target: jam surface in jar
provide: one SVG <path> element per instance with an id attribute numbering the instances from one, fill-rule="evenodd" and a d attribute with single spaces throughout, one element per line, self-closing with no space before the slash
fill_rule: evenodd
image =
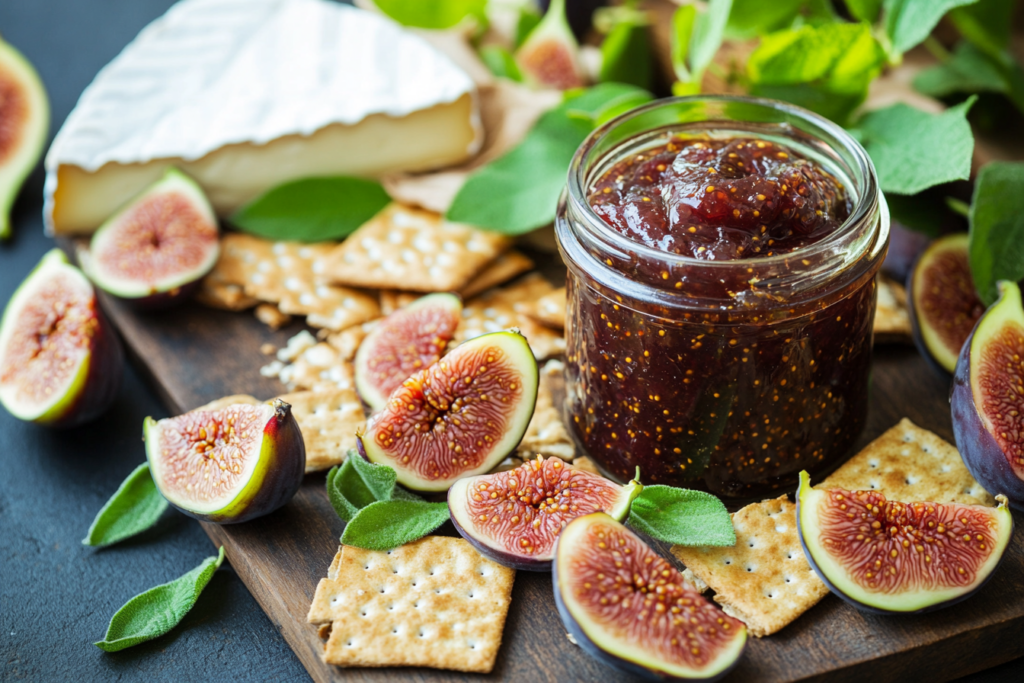
<path id="1" fill-rule="evenodd" d="M 853 445 L 866 423 L 875 295 L 872 269 L 842 288 L 822 286 L 822 293 L 789 305 L 785 291 L 771 291 L 763 298 L 737 296 L 751 259 L 792 254 L 835 233 L 851 213 L 853 203 L 842 183 L 819 164 L 778 143 L 756 138 L 671 137 L 668 142 L 617 161 L 587 188 L 587 201 L 599 218 L 631 240 L 660 251 L 706 261 L 727 261 L 736 266 L 721 278 L 673 272 L 647 257 L 633 257 L 614 266 L 629 279 L 670 291 L 710 293 L 731 304 L 682 311 L 611 290 L 577 271 L 569 277 L 567 331 L 567 404 L 571 430 L 582 449 L 615 478 L 628 480 L 639 465 L 643 482 L 709 490 L 734 504 L 793 489 L 800 469 L 816 474 L 833 468 Z"/>

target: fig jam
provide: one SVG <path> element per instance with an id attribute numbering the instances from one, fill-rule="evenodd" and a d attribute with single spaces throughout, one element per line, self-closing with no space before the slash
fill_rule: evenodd
<path id="1" fill-rule="evenodd" d="M 884 255 L 888 222 L 876 212 L 866 220 L 852 219 L 858 197 L 829 168 L 785 143 L 759 135 L 669 132 L 651 144 L 610 155 L 613 161 L 589 164 L 590 177 L 571 189 L 556 223 L 560 245 L 569 269 L 567 330 L 567 416 L 578 446 L 612 477 L 625 482 L 639 466 L 643 482 L 709 490 L 734 504 L 793 489 L 802 468 L 816 475 L 835 467 L 849 451 L 866 423 L 875 296 L 874 277 Z"/>

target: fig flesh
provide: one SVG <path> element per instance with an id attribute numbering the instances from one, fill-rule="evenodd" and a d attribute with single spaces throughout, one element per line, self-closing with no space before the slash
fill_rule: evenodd
<path id="1" fill-rule="evenodd" d="M 444 353 L 459 324 L 462 306 L 459 296 L 446 293 L 436 293 L 422 297 L 389 315 L 378 323 L 360 344 L 354 363 L 355 385 L 360 396 L 372 410 L 377 411 L 384 407 L 390 394 L 408 377 L 438 361 Z"/>
<path id="2" fill-rule="evenodd" d="M 565 527 L 556 543 L 552 577 L 557 608 L 567 630 L 588 654 L 619 670 L 654 680 L 717 680 L 727 674 L 739 660 L 747 640 L 746 625 L 721 611 L 686 582 L 678 570 L 644 543 L 637 535 L 604 513 L 599 512 L 576 518 Z"/>
<path id="3" fill-rule="evenodd" d="M 171 167 L 163 178 L 148 188 L 102 225 L 92 238 L 88 249 L 80 253 L 82 268 L 98 287 L 140 309 L 164 308 L 182 301 L 197 288 L 200 281 L 215 266 L 220 250 L 216 217 L 200 187 L 182 172 Z"/>
<path id="4" fill-rule="evenodd" d="M 809 564 L 833 593 L 861 610 L 880 613 L 923 613 L 958 603 L 976 592 L 987 580 L 1004 555 L 1012 535 L 1013 519 L 1002 495 L 997 508 L 951 503 L 889 501 L 879 490 L 812 489 L 807 472 L 802 472 L 797 498 L 798 533 Z"/>
<path id="5" fill-rule="evenodd" d="M 539 375 L 533 353 L 524 337 L 515 330 L 482 335 L 461 344 L 439 361 L 406 379 L 390 396 L 385 407 L 370 419 L 358 443 L 368 460 L 395 468 L 398 483 L 416 491 L 445 491 L 459 478 L 485 473 L 490 470 L 515 449 L 525 433 L 535 407 Z"/>
<path id="6" fill-rule="evenodd" d="M 1006 494 L 1012 507 L 1024 510 L 1024 360 L 1024 314 L 1019 286 L 1013 282 L 999 281 L 1000 298 L 981 318 L 962 349 L 956 368 L 951 396 L 951 408 L 956 444 L 963 460 L 974 478 L 991 494 Z"/>
<path id="7" fill-rule="evenodd" d="M 915 342 L 921 354 L 943 373 L 950 374 L 954 371 L 961 348 L 985 309 L 975 290 L 968 263 L 968 236 L 965 232 L 938 238 L 922 252 L 907 280 L 909 310 Z"/>
<path id="8" fill-rule="evenodd" d="M 483 554 L 498 563 L 520 570 L 550 571 L 556 539 L 566 525 L 575 518 L 601 510 L 619 522 L 627 517 L 633 500 L 644 488 L 636 481 L 620 486 L 601 476 L 571 467 L 557 458 L 544 459 L 539 457 L 512 470 L 460 479 L 448 491 L 449 508 L 455 528 Z"/>
<path id="9" fill-rule="evenodd" d="M 305 446 L 301 432 L 288 404 L 278 399 L 260 404 L 239 403 L 212 410 L 200 409 L 178 416 L 157 421 L 147 417 L 144 423 L 144 442 L 154 481 L 164 497 L 183 513 L 200 520 L 223 524 L 244 522 L 273 512 L 290 501 L 301 485 L 305 468 Z"/>
<path id="10" fill-rule="evenodd" d="M 580 61 L 578 45 L 566 18 L 565 0 L 552 0 L 542 20 L 530 33 L 525 41 L 516 51 L 515 60 L 526 82 L 535 86 L 553 88 L 563 90 L 585 86 L 586 80 Z"/>
<path id="11" fill-rule="evenodd" d="M 0 401 L 11 414 L 20 419 L 54 427 L 76 426 L 96 418 L 111 405 L 119 389 L 124 363 L 120 341 L 102 313 L 92 284 L 57 248 L 45 255 L 38 265 L 14 293 L 5 310 L 0 327 Z"/>
<path id="12" fill-rule="evenodd" d="M 23 183 L 38 161 L 44 147 L 49 126 L 49 104 L 46 92 L 37 73 L 30 63 L 12 46 L 0 39 L 0 239 L 10 236 L 10 210 Z"/>

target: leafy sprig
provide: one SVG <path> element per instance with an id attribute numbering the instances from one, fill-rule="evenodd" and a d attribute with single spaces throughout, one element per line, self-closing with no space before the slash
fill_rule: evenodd
<path id="1" fill-rule="evenodd" d="M 168 503 L 158 490 L 152 477 L 148 463 L 142 463 L 125 480 L 98 513 L 82 542 L 84 545 L 97 547 L 108 546 L 136 535 L 152 527 L 157 522 L 168 507 Z"/>

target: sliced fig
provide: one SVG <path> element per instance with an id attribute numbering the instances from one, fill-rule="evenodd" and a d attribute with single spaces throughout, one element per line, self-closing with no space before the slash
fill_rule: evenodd
<path id="1" fill-rule="evenodd" d="M 958 233 L 937 239 L 922 252 L 907 280 L 908 302 L 915 343 L 923 356 L 944 373 L 953 373 L 962 346 L 985 308 L 976 293 L 969 267 L 968 256 L 968 234 Z"/>
<path id="2" fill-rule="evenodd" d="M 975 479 L 990 493 L 1007 495 L 1011 506 L 1024 511 L 1024 312 L 1019 286 L 1013 282 L 999 281 L 1000 298 L 981 318 L 961 351 L 954 375 L 954 383 L 951 395 L 951 407 L 956 444 L 964 462 Z"/>
<path id="3" fill-rule="evenodd" d="M 191 178 L 171 167 L 164 176 L 104 223 L 92 237 L 89 248 L 79 255 L 83 269 L 98 287 L 140 309 L 164 308 L 182 301 L 198 287 L 200 281 L 215 266 L 220 250 L 216 217 L 200 187 Z"/>
<path id="4" fill-rule="evenodd" d="M 358 442 L 370 461 L 390 466 L 396 470 L 398 482 L 411 489 L 422 491 L 444 491 L 458 479 L 487 472 L 513 451 L 523 437 L 534 411 L 539 375 L 533 353 L 524 337 L 515 330 L 486 334 L 463 343 L 439 361 L 405 380 L 390 396 L 384 408 L 370 419 Z"/>
<path id="5" fill-rule="evenodd" d="M 20 419 L 55 427 L 75 426 L 96 418 L 111 405 L 119 388 L 124 364 L 121 343 L 99 308 L 94 287 L 58 248 L 47 253 L 10 299 L 0 323 L 0 401 L 11 414 Z"/>
<path id="6" fill-rule="evenodd" d="M 446 293 L 435 293 L 420 298 L 389 315 L 377 324 L 361 343 L 355 357 L 354 370 L 356 387 L 362 399 L 375 411 L 384 407 L 390 395 L 408 377 L 438 361 L 445 351 L 460 321 L 462 303 L 458 296 Z"/>
<path id="7" fill-rule="evenodd" d="M 745 624 L 721 611 L 686 582 L 679 571 L 623 525 L 601 511 L 576 518 L 565 527 L 556 543 L 552 577 L 557 608 L 567 631 L 588 654 L 617 669 L 654 680 L 717 680 L 727 674 L 740 659 L 748 637 Z"/>
<path id="8" fill-rule="evenodd" d="M 568 23 L 566 16 L 565 0 L 552 0 L 546 13 L 541 21 L 530 33 L 525 41 L 515 53 L 515 60 L 527 83 L 536 86 L 565 90 L 585 85 L 586 80 L 579 56 L 579 47 Z"/>
<path id="9" fill-rule="evenodd" d="M 0 39 L 0 239 L 10 236 L 10 209 L 24 181 L 38 161 L 45 144 L 49 126 L 49 104 L 46 92 L 36 70 L 14 47 Z"/>
<path id="10" fill-rule="evenodd" d="M 143 425 L 147 456 L 155 483 L 164 497 L 182 512 L 197 519 L 224 524 L 244 522 L 273 512 L 290 501 L 301 485 L 305 467 L 305 446 L 301 432 L 288 404 L 278 399 L 271 402 L 256 404 L 240 403 L 211 410 L 203 408 L 178 416 L 157 421 L 147 417 Z"/>
<path id="11" fill-rule="evenodd" d="M 1002 558 L 1012 535 L 1013 521 L 1004 496 L 998 496 L 999 504 L 996 508 L 955 503 L 889 501 L 879 490 L 812 489 L 806 470 L 800 476 L 797 504 L 798 530 L 807 561 L 832 592 L 859 609 L 880 613 L 917 613 L 935 610 L 965 600 L 985 583 Z"/>
<path id="12" fill-rule="evenodd" d="M 483 554 L 498 563 L 520 570 L 549 571 L 556 539 L 566 525 L 575 518 L 598 511 L 604 511 L 617 521 L 625 520 L 633 500 L 644 488 L 636 481 L 620 486 L 601 476 L 571 467 L 557 458 L 544 459 L 539 456 L 514 469 L 491 474 L 458 479 L 448 491 L 448 503 L 454 527 Z"/>

